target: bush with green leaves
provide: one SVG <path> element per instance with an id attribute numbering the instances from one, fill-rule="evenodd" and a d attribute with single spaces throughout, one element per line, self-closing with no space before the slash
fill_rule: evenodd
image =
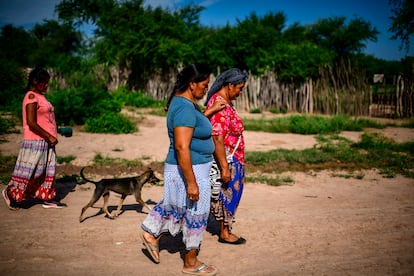
<path id="1" fill-rule="evenodd" d="M 307 116 L 295 115 L 290 117 L 290 122 L 289 126 L 290 132 L 294 133 L 303 134 L 329 133 L 329 122 L 325 119 L 319 116 Z"/>
<path id="2" fill-rule="evenodd" d="M 22 100 L 27 90 L 26 87 L 24 70 L 13 62 L 0 58 L 0 72 L 3 72 L 0 75 L 0 110 L 12 112 L 14 116 L 15 115 L 21 117 Z"/>
<path id="3" fill-rule="evenodd" d="M 255 108 L 249 111 L 251 112 L 249 113 L 254 114 L 259 114 L 263 112 L 258 108 Z"/>
<path id="4" fill-rule="evenodd" d="M 121 88 L 111 92 L 101 88 L 102 89 L 82 86 L 75 88 L 58 90 L 47 95 L 48 99 L 51 101 L 55 108 L 56 120 L 59 125 L 85 125 L 85 130 L 89 132 L 104 133 L 130 133 L 136 131 L 136 127 L 131 123 L 127 117 L 119 114 L 124 106 L 145 107 L 161 107 L 163 103 L 155 100 L 149 96 L 141 92 L 134 92 Z"/>
<path id="5" fill-rule="evenodd" d="M 55 111 L 55 115 L 56 121 L 58 125 L 72 125 L 76 124 L 80 125 L 83 124 L 86 116 L 86 108 L 84 105 L 84 100 L 82 96 L 74 89 L 64 89 L 53 92 L 46 95 L 47 97 L 54 107 Z"/>
<path id="6" fill-rule="evenodd" d="M 126 106 L 131 106 L 140 108 L 153 107 L 160 107 L 165 105 L 161 100 L 161 102 L 156 100 L 152 97 L 148 95 L 141 91 L 131 91 L 125 88 L 125 87 L 121 87 L 111 92 L 112 95 L 114 99 L 115 99 L 121 103 Z"/>
<path id="7" fill-rule="evenodd" d="M 113 133 L 117 134 L 126 133 L 133 133 L 137 131 L 136 125 L 126 116 L 122 114 L 118 113 L 106 113 L 99 117 L 87 119 L 84 126 L 85 131 L 95 133 Z"/>
<path id="8" fill-rule="evenodd" d="M 46 95 L 55 108 L 55 114 L 58 125 L 83 125 L 87 119 L 99 117 L 106 113 L 117 113 L 121 111 L 122 106 L 120 102 L 115 100 L 106 90 L 98 90 L 91 88 L 87 89 L 83 88 L 76 89 L 72 88 L 73 89 L 63 89 Z"/>
<path id="9" fill-rule="evenodd" d="M 8 132 L 13 126 L 11 121 L 7 119 L 0 116 L 0 134 L 4 134 Z"/>

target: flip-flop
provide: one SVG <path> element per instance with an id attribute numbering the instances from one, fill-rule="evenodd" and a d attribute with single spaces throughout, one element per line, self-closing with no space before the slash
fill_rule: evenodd
<path id="1" fill-rule="evenodd" d="M 142 238 L 143 244 L 146 248 L 154 262 L 158 264 L 160 261 L 159 257 L 158 258 L 154 253 L 155 250 L 158 254 L 158 257 L 159 255 L 159 247 L 156 245 L 152 244 L 145 239 L 144 234 L 143 232 L 142 234 Z"/>
<path id="2" fill-rule="evenodd" d="M 203 264 L 199 266 L 199 267 L 192 270 L 184 270 L 183 268 L 182 272 L 185 274 L 196 275 L 202 275 L 211 276 L 216 275 L 218 271 L 216 267 L 210 265 L 204 264 Z M 213 271 L 209 272 L 202 272 L 209 268 L 213 268 Z"/>

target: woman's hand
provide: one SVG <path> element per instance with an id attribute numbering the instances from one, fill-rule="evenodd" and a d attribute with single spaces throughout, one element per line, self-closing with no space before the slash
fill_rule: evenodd
<path id="1" fill-rule="evenodd" d="M 221 175 L 221 179 L 223 183 L 228 183 L 231 179 L 231 174 L 229 166 L 227 162 L 227 160 L 224 145 L 224 137 L 220 135 L 214 135 L 212 136 L 215 146 L 215 153 L 214 153 L 216 161 L 217 161 L 219 166 Z"/>
<path id="2" fill-rule="evenodd" d="M 208 109 L 204 111 L 204 115 L 209 118 L 210 117 L 215 113 L 219 111 L 220 111 L 226 107 L 226 102 L 222 101 L 224 100 L 218 99 L 220 100 L 215 101 L 212 106 Z"/>
<path id="3" fill-rule="evenodd" d="M 51 135 L 48 135 L 48 137 L 46 141 L 52 146 L 56 146 L 58 142 L 57 138 Z"/>
<path id="4" fill-rule="evenodd" d="M 222 168 L 220 174 L 221 172 L 221 178 L 222 182 L 226 184 L 227 183 L 231 180 L 231 174 L 230 170 L 228 166 L 226 167 L 222 166 L 224 167 Z"/>
<path id="5" fill-rule="evenodd" d="M 197 184 L 187 184 L 187 196 L 190 200 L 194 201 L 198 201 L 199 199 L 199 189 Z"/>

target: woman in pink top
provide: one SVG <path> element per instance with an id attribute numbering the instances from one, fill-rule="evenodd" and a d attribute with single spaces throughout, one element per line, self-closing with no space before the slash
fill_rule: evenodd
<path id="1" fill-rule="evenodd" d="M 18 209 L 22 201 L 30 199 L 37 199 L 41 201 L 44 208 L 61 208 L 67 205 L 55 200 L 56 194 L 54 183 L 56 167 L 56 160 L 55 147 L 58 142 L 57 137 L 57 128 L 55 117 L 54 108 L 44 95 L 47 90 L 50 76 L 46 70 L 40 68 L 36 68 L 30 72 L 28 82 L 28 91 L 23 99 L 22 112 L 24 138 L 15 166 L 11 179 L 7 187 L 1 192 L 8 206 L 11 210 Z"/>
<path id="2" fill-rule="evenodd" d="M 218 101 L 226 103 L 226 107 L 210 116 L 210 121 L 213 128 L 212 135 L 215 146 L 214 156 L 219 168 L 221 176 L 220 182 L 221 186 L 220 193 L 218 199 L 212 198 L 211 203 L 211 212 L 220 223 L 220 227 L 219 242 L 238 245 L 246 243 L 245 239 L 232 233 L 232 225 L 237 208 L 240 202 L 243 191 L 244 183 L 244 140 L 243 136 L 244 126 L 242 120 L 233 106 L 232 102 L 239 96 L 243 89 L 247 80 L 247 74 L 237 68 L 233 68 L 220 74 L 212 85 L 208 93 L 206 101 L 206 108 L 209 109 Z M 230 165 L 226 159 L 234 152 Z"/>

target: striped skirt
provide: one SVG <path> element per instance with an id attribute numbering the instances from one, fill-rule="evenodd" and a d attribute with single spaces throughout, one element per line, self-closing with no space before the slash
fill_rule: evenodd
<path id="1" fill-rule="evenodd" d="M 56 168 L 56 159 L 55 148 L 50 146 L 45 140 L 24 140 L 20 149 L 12 176 L 7 188 L 8 195 L 17 202 L 20 202 L 27 199 L 36 198 L 42 200 L 51 200 L 55 198 L 56 194 L 54 184 Z"/>
<path id="2" fill-rule="evenodd" d="M 172 236 L 176 236 L 179 232 L 183 232 L 183 240 L 187 250 L 195 249 L 199 250 L 208 221 L 210 206 L 211 189 L 209 179 L 209 173 L 212 162 L 204 164 L 193 165 L 193 169 L 199 189 L 199 200 L 195 202 L 188 199 L 186 191 L 186 186 L 182 172 L 178 165 L 165 164 L 164 173 L 164 188 L 163 197 L 161 201 L 153 207 L 152 211 L 146 217 L 141 226 L 143 230 L 157 237 L 163 233 L 169 232 Z"/>

